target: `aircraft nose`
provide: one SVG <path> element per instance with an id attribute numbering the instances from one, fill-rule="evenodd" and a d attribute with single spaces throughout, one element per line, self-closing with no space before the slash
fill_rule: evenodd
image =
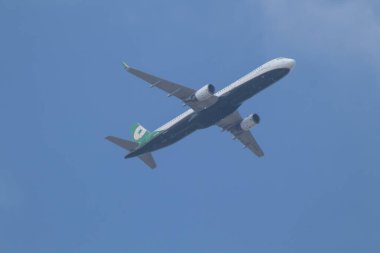
<path id="1" fill-rule="evenodd" d="M 289 59 L 286 59 L 285 63 L 285 67 L 291 70 L 292 69 L 293 69 L 296 63 L 297 62 L 293 59 L 287 58 Z"/>

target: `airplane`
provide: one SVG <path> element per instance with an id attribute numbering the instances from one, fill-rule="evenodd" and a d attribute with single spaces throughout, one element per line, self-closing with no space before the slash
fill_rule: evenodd
<path id="1" fill-rule="evenodd" d="M 144 163 L 152 169 L 156 168 L 156 163 L 151 153 L 152 152 L 172 144 L 178 141 L 197 130 L 207 128 L 215 124 L 224 131 L 228 131 L 233 135 L 233 139 L 237 139 L 257 156 L 262 157 L 264 153 L 249 130 L 260 123 L 260 117 L 256 114 L 251 114 L 243 119 L 238 110 L 242 103 L 282 78 L 290 72 L 295 65 L 295 60 L 288 58 L 276 58 L 265 63 L 226 87 L 215 93 L 215 87 L 211 84 L 207 84 L 197 90 L 154 76 L 132 67 L 124 63 L 126 71 L 145 81 L 151 85 L 151 87 L 156 87 L 168 93 L 168 97 L 174 96 L 180 99 L 189 109 L 184 112 L 152 132 L 149 131 L 141 125 L 137 123 L 132 126 L 131 131 L 133 141 L 126 140 L 112 136 L 107 136 L 106 139 L 130 152 L 125 157 L 125 159 L 138 156 Z"/>

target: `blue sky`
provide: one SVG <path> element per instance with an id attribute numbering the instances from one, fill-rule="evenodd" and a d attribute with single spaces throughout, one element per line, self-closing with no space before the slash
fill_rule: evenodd
<path id="1" fill-rule="evenodd" d="M 380 5 L 375 1 L 286 1 L 282 0 L 234 1 L 165 1 L 0 0 L 0 127 L 0 252 L 262 252 L 379 252 L 380 134 Z M 121 66 L 122 61 L 162 77 L 196 88 L 210 82 L 220 89 L 268 60 L 281 56 L 295 58 L 298 64 L 290 75 L 245 103 L 241 109 L 242 114 L 259 113 L 262 123 L 252 130 L 267 155 L 260 160 L 215 127 L 197 132 L 174 145 L 154 153 L 159 167 L 152 172 L 137 159 L 123 160 L 124 151 L 103 139 L 110 134 L 130 139 L 129 126 L 138 121 L 152 131 L 184 110 L 180 102 L 156 89 L 148 89 L 146 84 L 125 72 Z"/>

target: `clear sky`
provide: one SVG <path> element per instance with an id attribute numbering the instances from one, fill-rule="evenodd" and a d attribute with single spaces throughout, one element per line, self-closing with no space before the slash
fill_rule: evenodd
<path id="1" fill-rule="evenodd" d="M 380 5 L 376 0 L 309 1 L 261 0 L 211 1 L 47 0 L 0 0 L 0 253 L 127 252 L 360 252 L 380 252 L 380 71 Z M 122 61 L 151 73 L 196 89 L 210 82 L 220 89 L 267 61 L 277 57 L 289 57 L 298 60 L 294 71 L 282 80 L 246 102 L 241 109 L 242 116 L 257 112 L 261 117 L 261 124 L 252 130 L 267 156 L 260 160 L 216 127 L 199 131 L 172 146 L 154 153 L 158 166 L 156 170 L 150 170 L 138 159 L 124 160 L 125 151 L 106 141 L 103 137 L 111 135 L 130 138 L 129 127 L 137 121 L 152 131 L 186 109 L 174 97 L 168 98 L 161 90 L 147 88 L 146 84 L 122 70 Z"/>

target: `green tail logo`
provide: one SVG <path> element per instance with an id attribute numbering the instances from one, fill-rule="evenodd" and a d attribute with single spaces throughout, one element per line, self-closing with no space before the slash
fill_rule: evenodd
<path id="1" fill-rule="evenodd" d="M 131 133 L 133 137 L 133 140 L 141 145 L 146 143 L 148 142 L 159 133 L 157 132 L 150 132 L 141 125 L 138 123 L 137 123 L 133 125 L 131 129 Z"/>

